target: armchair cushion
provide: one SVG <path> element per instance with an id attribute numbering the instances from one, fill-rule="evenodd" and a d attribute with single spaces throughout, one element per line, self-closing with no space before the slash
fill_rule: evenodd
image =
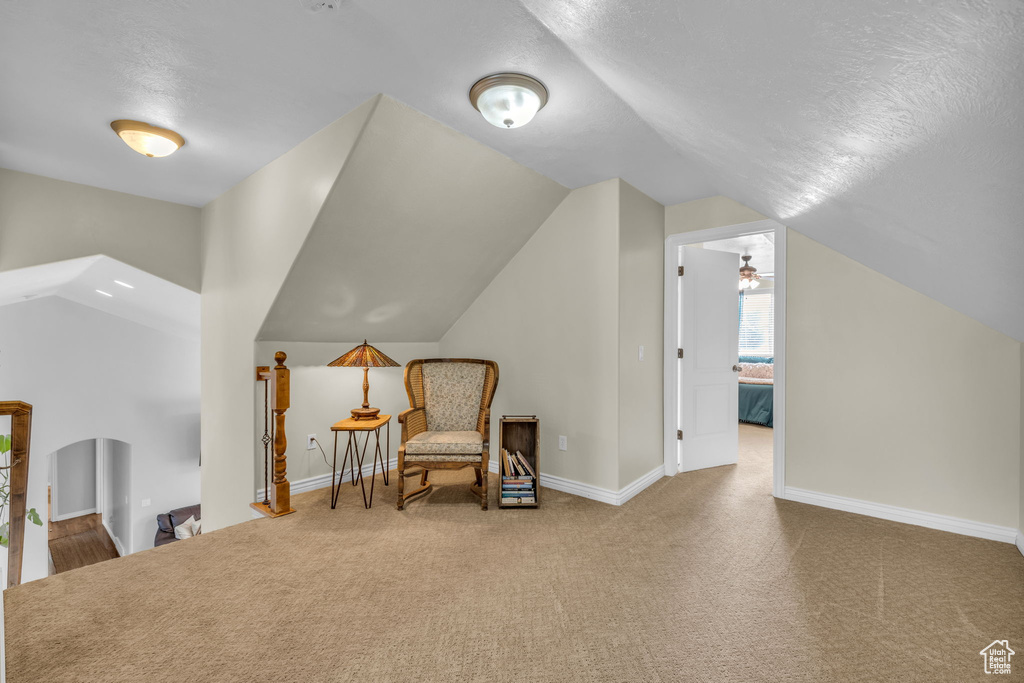
<path id="1" fill-rule="evenodd" d="M 425 412 L 428 430 L 436 432 L 465 432 L 476 429 L 481 410 L 486 368 L 485 364 L 449 362 L 447 363 L 424 363 L 422 368 Z"/>
<path id="2" fill-rule="evenodd" d="M 426 431 L 418 434 L 408 439 L 405 444 L 405 451 L 407 455 L 444 454 L 454 454 L 463 455 L 482 454 L 483 448 L 483 439 L 479 431 Z M 471 459 L 480 460 L 479 456 Z"/>
<path id="3" fill-rule="evenodd" d="M 407 458 L 416 464 L 436 462 L 482 463 L 482 454 L 408 454 Z"/>

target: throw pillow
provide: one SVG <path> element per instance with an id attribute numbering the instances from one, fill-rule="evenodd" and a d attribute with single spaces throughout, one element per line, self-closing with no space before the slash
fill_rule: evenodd
<path id="1" fill-rule="evenodd" d="M 738 363 L 741 369 L 740 378 L 772 379 L 774 366 L 772 364 L 756 363 Z"/>
<path id="2" fill-rule="evenodd" d="M 193 537 L 195 535 L 195 531 L 194 531 L 196 523 L 194 516 L 190 516 L 187 520 L 180 525 L 174 527 L 175 538 L 180 540 Z"/>

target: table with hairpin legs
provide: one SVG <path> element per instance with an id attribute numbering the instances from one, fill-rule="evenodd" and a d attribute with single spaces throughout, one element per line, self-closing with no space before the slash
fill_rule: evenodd
<path id="1" fill-rule="evenodd" d="M 361 487 L 364 504 L 364 508 L 371 508 L 377 464 L 380 461 L 385 486 L 389 485 L 388 460 L 390 449 L 390 423 L 391 415 L 380 415 L 375 418 L 369 419 L 347 418 L 336 423 L 330 428 L 334 433 L 334 453 L 332 465 L 332 481 L 331 508 L 335 509 L 341 488 L 346 465 L 348 463 L 351 483 L 353 487 L 358 483 Z M 375 448 L 371 479 L 371 486 L 368 497 L 362 472 L 363 463 L 372 434 L 375 441 Z M 345 432 L 347 436 L 347 443 L 340 471 L 337 467 L 338 437 L 339 432 Z M 380 430 L 386 426 L 386 446 L 382 453 L 380 439 Z M 361 450 L 358 437 L 361 432 L 366 434 Z"/>

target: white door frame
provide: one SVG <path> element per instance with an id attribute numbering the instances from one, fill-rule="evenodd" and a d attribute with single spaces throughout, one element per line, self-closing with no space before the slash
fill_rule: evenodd
<path id="1" fill-rule="evenodd" d="M 775 321 L 774 346 L 773 429 L 773 496 L 784 499 L 785 483 L 785 419 L 786 279 L 786 227 L 774 221 L 766 219 L 757 221 L 671 235 L 666 239 L 665 250 L 664 379 L 664 465 L 666 477 L 679 473 L 679 444 L 674 427 L 678 424 L 679 409 L 678 344 L 680 289 L 678 270 L 678 248 L 685 245 L 734 238 L 754 234 L 773 232 L 775 253 L 774 315 Z"/>

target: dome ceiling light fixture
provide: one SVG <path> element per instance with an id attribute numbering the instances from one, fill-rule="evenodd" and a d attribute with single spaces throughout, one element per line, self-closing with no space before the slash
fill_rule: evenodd
<path id="1" fill-rule="evenodd" d="M 114 120 L 110 125 L 116 134 L 133 150 L 147 157 L 167 157 L 185 144 L 184 138 L 176 132 L 134 120 Z"/>
<path id="2" fill-rule="evenodd" d="M 548 91 L 542 83 L 531 76 L 515 73 L 497 73 L 482 78 L 473 85 L 469 94 L 470 101 L 489 123 L 500 128 L 518 128 L 530 122 L 539 110 L 544 107 L 548 99 Z"/>
<path id="3" fill-rule="evenodd" d="M 749 265 L 749 263 L 752 257 L 748 254 L 741 257 L 744 263 L 739 270 L 740 275 L 739 286 L 739 290 L 754 289 L 758 287 L 761 276 L 757 274 L 757 269 Z"/>

